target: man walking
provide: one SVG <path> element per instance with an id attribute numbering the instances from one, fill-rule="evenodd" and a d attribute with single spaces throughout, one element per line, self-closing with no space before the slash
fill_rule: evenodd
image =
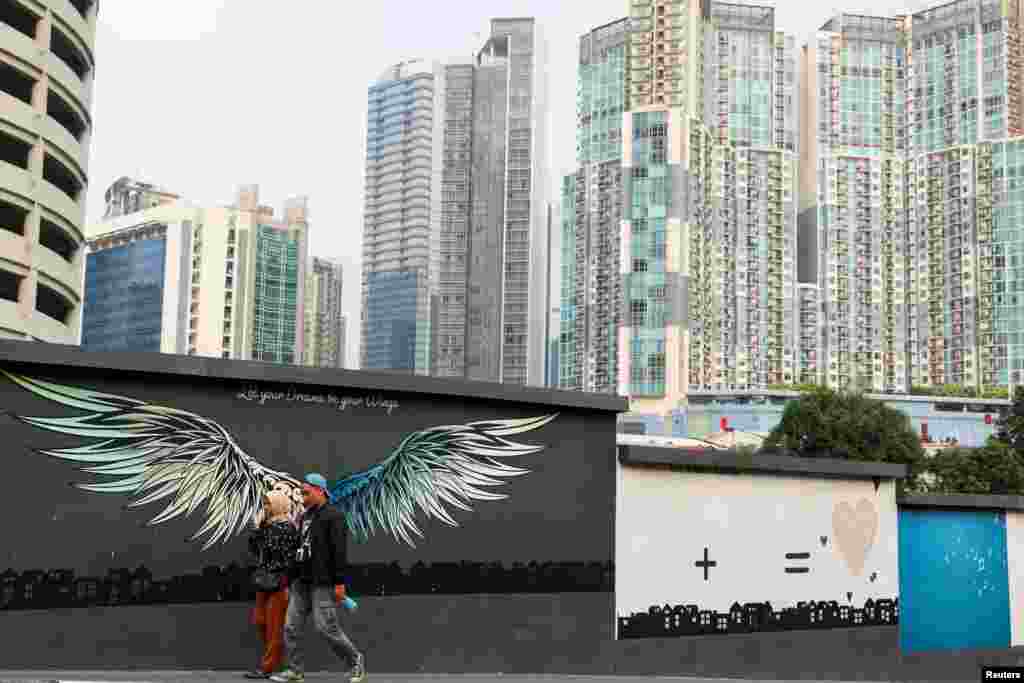
<path id="1" fill-rule="evenodd" d="M 289 574 L 290 598 L 284 631 L 288 668 L 270 678 L 279 683 L 291 683 L 304 681 L 304 664 L 303 641 L 308 615 L 312 612 L 316 628 L 327 641 L 334 653 L 351 667 L 350 682 L 357 683 L 363 681 L 366 675 L 363 657 L 339 626 L 336 607 L 345 599 L 344 572 L 346 568 L 346 531 L 345 522 L 338 510 L 328 505 L 328 483 L 321 474 L 312 473 L 307 475 L 302 490 L 305 512 L 301 521 L 302 543 L 297 555 L 297 561 Z"/>

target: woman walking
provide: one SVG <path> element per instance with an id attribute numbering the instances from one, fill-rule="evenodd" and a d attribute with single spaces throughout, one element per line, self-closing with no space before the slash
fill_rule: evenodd
<path id="1" fill-rule="evenodd" d="M 258 563 L 253 575 L 253 582 L 257 590 L 256 603 L 252 613 L 252 622 L 259 631 L 264 647 L 260 668 L 246 674 L 246 678 L 257 679 L 267 679 L 282 665 L 284 657 L 284 628 L 289 599 L 287 572 L 294 559 L 300 543 L 299 531 L 289 517 L 291 504 L 285 492 L 274 490 L 264 495 L 262 512 L 254 522 L 257 526 L 249 540 L 249 549 L 256 556 Z"/>

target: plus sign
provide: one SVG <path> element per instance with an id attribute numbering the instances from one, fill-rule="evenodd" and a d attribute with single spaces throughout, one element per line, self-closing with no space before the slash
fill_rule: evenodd
<path id="1" fill-rule="evenodd" d="M 709 549 L 705 547 L 704 550 L 704 560 L 695 562 L 695 566 L 704 570 L 704 580 L 709 581 L 709 568 L 717 566 L 717 561 L 709 561 Z"/>

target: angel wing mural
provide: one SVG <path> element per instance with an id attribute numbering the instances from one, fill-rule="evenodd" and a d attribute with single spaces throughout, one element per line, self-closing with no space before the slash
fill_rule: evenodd
<path id="1" fill-rule="evenodd" d="M 102 483 L 75 484 L 78 489 L 100 493 L 134 496 L 130 509 L 169 499 L 165 508 L 147 523 L 153 526 L 205 509 L 205 522 L 190 540 L 205 537 L 203 551 L 244 531 L 261 509 L 262 495 L 275 487 L 289 493 L 295 512 L 301 511 L 301 482 L 289 474 L 268 468 L 246 453 L 223 425 L 190 412 L 129 398 L 19 375 L 0 369 L 3 375 L 32 394 L 82 413 L 65 417 L 13 417 L 36 428 L 92 440 L 88 443 L 67 448 L 37 449 L 39 453 L 84 465 L 79 470 L 112 478 Z M 539 429 L 556 418 L 557 414 L 532 418 L 483 421 L 463 425 L 434 427 L 405 436 L 385 460 L 362 471 L 344 477 L 330 485 L 330 503 L 341 509 L 356 540 L 363 541 L 378 530 L 415 547 L 414 538 L 424 536 L 416 523 L 417 510 L 450 526 L 458 526 L 445 504 L 470 512 L 470 501 L 495 501 L 507 496 L 487 490 L 529 470 L 507 464 L 501 460 L 538 453 L 544 446 L 517 443 L 506 438 Z"/>

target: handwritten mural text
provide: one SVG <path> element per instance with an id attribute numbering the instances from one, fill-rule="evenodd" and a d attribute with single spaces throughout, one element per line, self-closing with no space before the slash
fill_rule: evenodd
<path id="1" fill-rule="evenodd" d="M 399 406 L 399 402 L 379 395 L 351 396 L 344 396 L 332 393 L 304 393 L 294 387 L 290 387 L 285 391 L 274 391 L 262 389 L 255 385 L 249 385 L 237 393 L 236 398 L 264 405 L 268 402 L 279 401 L 325 405 L 340 411 L 345 411 L 351 408 L 364 408 L 385 410 L 389 416 Z"/>

